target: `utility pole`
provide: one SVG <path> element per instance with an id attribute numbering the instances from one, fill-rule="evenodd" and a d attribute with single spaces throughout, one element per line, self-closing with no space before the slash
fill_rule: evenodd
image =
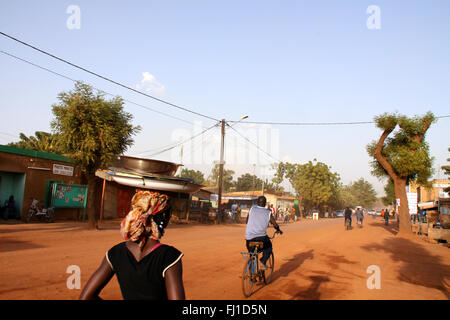
<path id="1" fill-rule="evenodd" d="M 218 211 L 219 217 L 221 217 L 222 209 L 222 199 L 223 179 L 224 159 L 224 150 L 225 130 L 225 119 L 222 119 L 221 124 L 221 145 L 220 154 L 219 173 L 219 177 L 218 204 Z"/>
<path id="2" fill-rule="evenodd" d="M 221 217 L 222 209 L 222 202 L 223 180 L 224 158 L 224 150 L 225 134 L 225 130 L 226 120 L 222 118 L 221 123 L 221 144 L 220 155 L 219 172 L 218 201 L 218 211 L 219 217 Z M 236 122 L 237 123 L 249 117 L 246 115 Z"/>

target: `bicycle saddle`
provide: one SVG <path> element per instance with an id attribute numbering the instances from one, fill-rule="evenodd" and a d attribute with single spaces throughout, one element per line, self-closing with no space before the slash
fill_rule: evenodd
<path id="1" fill-rule="evenodd" d="M 251 241 L 253 242 L 249 242 L 249 246 L 252 247 L 258 246 L 258 247 L 262 248 L 263 246 L 263 242 L 257 242 Z"/>

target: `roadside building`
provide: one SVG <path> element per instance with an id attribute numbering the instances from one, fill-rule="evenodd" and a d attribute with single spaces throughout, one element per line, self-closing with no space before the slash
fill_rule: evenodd
<path id="1" fill-rule="evenodd" d="M 186 220 L 197 220 L 203 223 L 206 223 L 214 221 L 215 214 L 213 214 L 213 207 L 211 199 L 212 192 L 203 188 L 198 191 L 192 194 L 189 203 L 189 207 L 187 215 Z"/>
<path id="2" fill-rule="evenodd" d="M 20 219 L 25 220 L 29 208 L 33 199 L 41 200 L 44 206 L 50 206 L 52 198 L 53 185 L 57 184 L 73 186 L 81 184 L 81 171 L 79 167 L 74 166 L 70 159 L 61 155 L 50 153 L 18 148 L 4 145 L 0 145 L 0 204 L 2 207 L 8 198 L 13 195 L 16 203 L 17 209 L 20 214 Z M 55 220 L 66 219 L 78 219 L 82 210 L 77 208 L 55 208 Z"/>
<path id="3" fill-rule="evenodd" d="M 257 197 L 264 195 L 267 200 L 267 207 L 273 206 L 275 209 L 280 208 L 280 210 L 292 210 L 295 206 L 295 202 L 298 198 L 288 195 L 282 192 L 271 192 L 265 191 L 264 194 L 261 190 L 259 191 L 249 191 L 229 192 L 223 194 L 223 199 L 227 202 L 226 208 L 231 207 L 232 202 L 229 201 L 234 201 L 244 206 L 246 210 L 243 209 L 242 216 L 246 216 L 252 204 L 256 204 Z"/>
<path id="4" fill-rule="evenodd" d="M 111 167 L 105 170 L 97 170 L 96 176 L 103 180 L 97 199 L 99 199 L 100 219 L 107 219 L 122 218 L 126 216 L 130 210 L 131 200 L 137 189 L 147 189 L 151 191 L 158 191 L 163 192 L 169 195 L 172 201 L 172 215 L 178 219 L 183 220 L 188 219 L 190 195 L 199 191 L 202 186 L 194 183 L 189 179 L 173 177 L 179 165 L 168 162 L 149 159 L 120 156 L 118 162 Z"/>
<path id="5" fill-rule="evenodd" d="M 409 193 L 416 194 L 417 200 L 418 213 L 419 219 L 423 216 L 424 210 L 426 216 L 428 212 L 438 213 L 441 215 L 449 215 L 448 210 L 446 209 L 450 200 L 450 195 L 442 190 L 450 186 L 450 180 L 446 179 L 435 179 L 430 181 L 431 187 L 429 188 L 419 185 L 415 183 L 411 183 L 409 187 Z"/>

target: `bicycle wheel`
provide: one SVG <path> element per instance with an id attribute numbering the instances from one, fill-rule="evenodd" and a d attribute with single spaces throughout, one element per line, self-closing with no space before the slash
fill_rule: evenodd
<path id="1" fill-rule="evenodd" d="M 25 223 L 29 223 L 31 221 L 33 214 L 33 213 L 30 209 L 28 213 L 28 214 L 25 221 L 27 222 Z"/>
<path id="2" fill-rule="evenodd" d="M 242 277 L 242 289 L 245 297 L 249 297 L 253 292 L 253 288 L 256 281 L 256 275 L 255 277 L 256 271 L 256 265 L 253 257 L 249 256 L 246 261 L 244 267 Z"/>
<path id="3" fill-rule="evenodd" d="M 266 263 L 266 266 L 269 268 L 266 270 L 264 270 L 264 282 L 265 284 L 269 284 L 271 282 L 274 268 L 274 255 L 272 251 L 270 255 L 270 256 Z"/>

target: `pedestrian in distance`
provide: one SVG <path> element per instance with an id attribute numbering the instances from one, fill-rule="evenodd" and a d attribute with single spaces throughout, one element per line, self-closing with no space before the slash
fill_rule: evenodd
<path id="1" fill-rule="evenodd" d="M 132 200 L 132 209 L 121 223 L 120 232 L 125 241 L 118 244 L 108 250 L 99 267 L 90 278 L 81 293 L 80 299 L 85 300 L 101 299 L 98 295 L 111 279 L 116 274 L 123 298 L 127 300 L 185 300 L 185 295 L 182 277 L 182 253 L 172 246 L 160 243 L 160 241 L 169 222 L 171 214 L 170 202 L 169 196 L 160 193 L 147 191 L 137 191 Z"/>
<path id="2" fill-rule="evenodd" d="M 351 228 L 352 220 L 352 210 L 348 207 L 347 206 L 344 212 L 344 218 L 345 216 L 344 225 L 347 221 L 348 219 L 349 223 L 349 224 Z"/>
<path id="3" fill-rule="evenodd" d="M 386 226 L 389 225 L 389 211 L 387 209 L 383 212 L 385 212 L 384 214 L 385 224 Z"/>

